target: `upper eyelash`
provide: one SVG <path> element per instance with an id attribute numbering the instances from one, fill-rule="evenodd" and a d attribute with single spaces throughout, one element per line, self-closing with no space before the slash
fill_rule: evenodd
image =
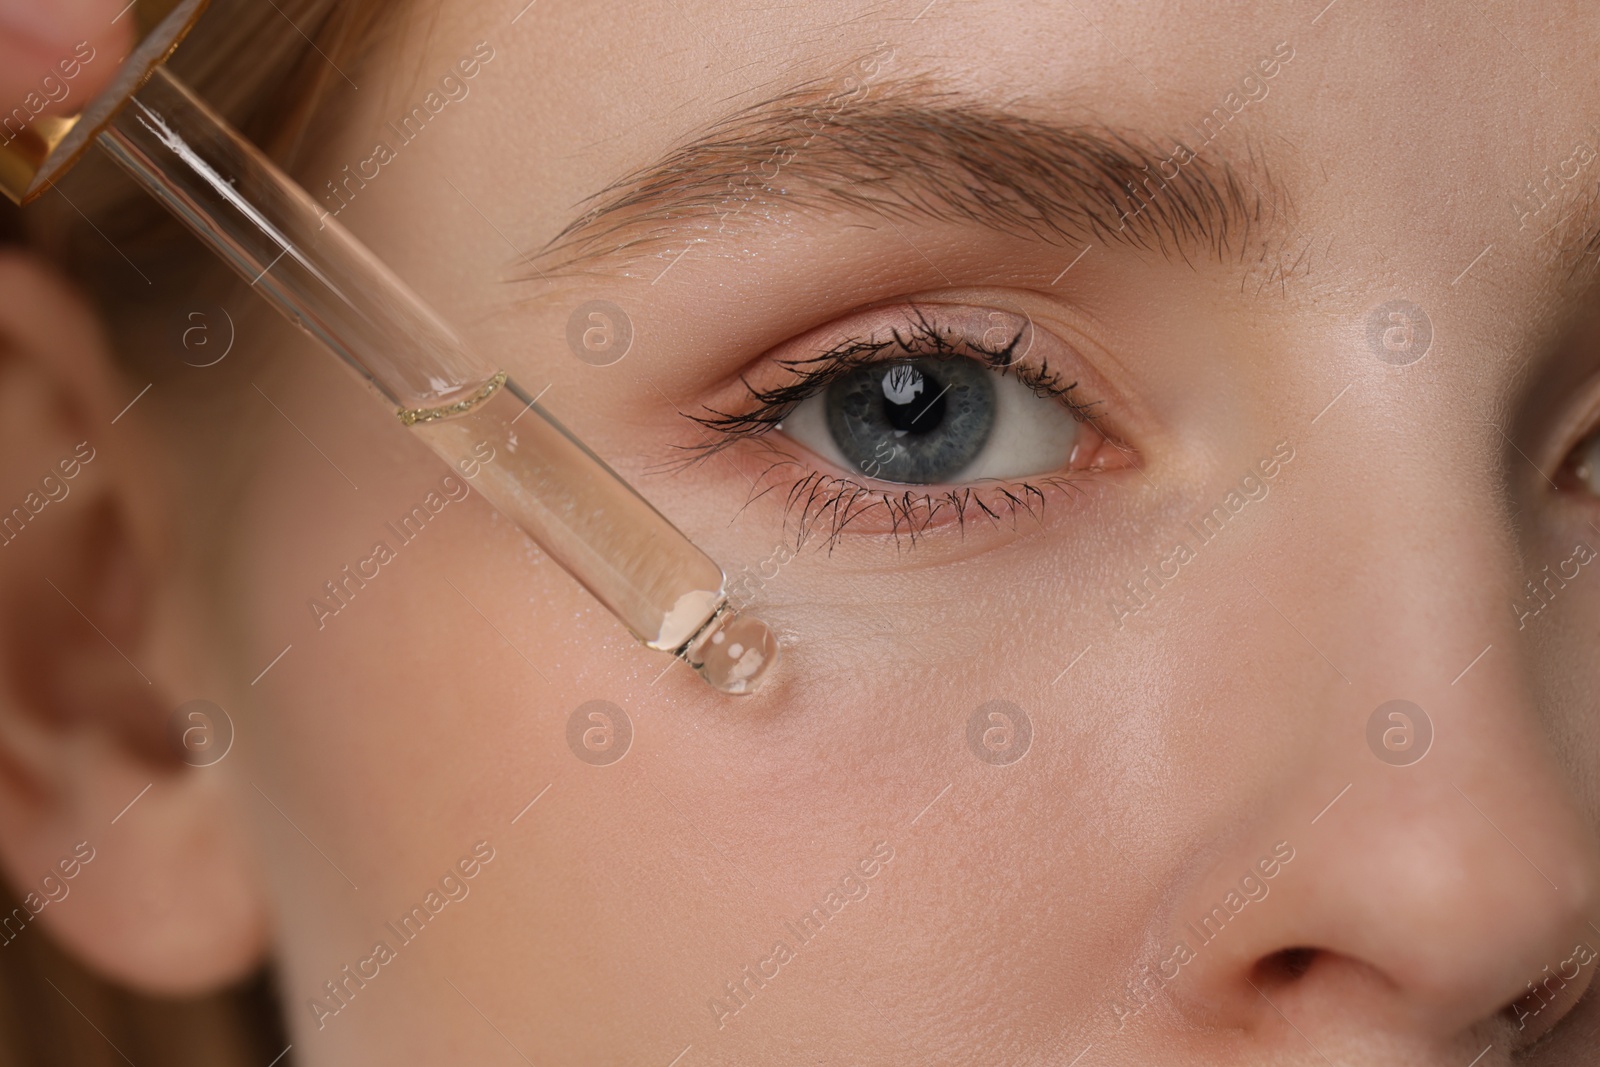
<path id="1" fill-rule="evenodd" d="M 741 377 L 755 407 L 745 413 L 727 413 L 706 407 L 706 414 L 685 416 L 705 429 L 715 431 L 719 438 L 681 447 L 694 454 L 691 464 L 742 439 L 764 435 L 783 421 L 796 405 L 821 391 L 832 381 L 857 368 L 890 359 L 883 358 L 890 353 L 911 357 L 938 355 L 977 355 L 989 368 L 1003 374 L 1012 373 L 1038 396 L 1059 401 L 1080 421 L 1094 422 L 1099 401 L 1082 402 L 1073 397 L 1078 382 L 1066 382 L 1042 360 L 1037 367 L 1016 364 L 1016 349 L 1027 331 L 1023 327 L 1006 345 L 990 348 L 977 340 L 963 339 L 953 342 L 921 308 L 912 307 L 912 318 L 905 328 L 896 325 L 887 339 L 857 338 L 814 356 L 776 362 L 798 375 L 797 381 L 767 389 L 758 389 Z"/>

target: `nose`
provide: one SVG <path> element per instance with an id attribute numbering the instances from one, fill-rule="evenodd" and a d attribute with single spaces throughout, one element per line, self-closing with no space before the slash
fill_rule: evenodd
<path id="1" fill-rule="evenodd" d="M 1412 483 L 1395 489 L 1405 501 L 1368 492 L 1362 506 L 1309 504 L 1326 535 L 1318 550 L 1363 564 L 1328 567 L 1322 579 L 1307 579 L 1303 557 L 1263 552 L 1253 580 L 1284 614 L 1306 621 L 1278 628 L 1259 655 L 1266 661 L 1304 664 L 1304 670 L 1255 694 L 1262 723 L 1292 720 L 1276 769 L 1253 783 L 1252 817 L 1219 833 L 1216 846 L 1182 878 L 1162 923 L 1168 943 L 1187 947 L 1189 958 L 1167 966 L 1179 1008 L 1209 1023 L 1300 1046 L 1365 1047 L 1377 1035 L 1412 1050 L 1400 1062 L 1452 1062 L 1468 1039 L 1488 1034 L 1503 1047 L 1530 1041 L 1568 1011 L 1597 969 L 1600 850 L 1551 741 L 1553 700 L 1537 674 L 1539 648 L 1509 606 L 1521 592 L 1523 563 L 1505 522 L 1466 512 L 1461 498 Z"/>

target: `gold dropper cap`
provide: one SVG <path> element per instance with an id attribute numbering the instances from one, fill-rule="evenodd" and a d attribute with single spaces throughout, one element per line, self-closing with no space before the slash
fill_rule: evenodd
<path id="1" fill-rule="evenodd" d="M 101 130 L 176 48 L 207 6 L 208 0 L 138 0 L 133 9 L 140 39 L 108 87 L 76 115 L 34 115 L 25 100 L 7 115 L 0 115 L 0 190 L 18 205 L 34 200 L 75 163 Z M 12 121 L 19 112 L 28 117 L 18 133 L 13 131 Z"/>

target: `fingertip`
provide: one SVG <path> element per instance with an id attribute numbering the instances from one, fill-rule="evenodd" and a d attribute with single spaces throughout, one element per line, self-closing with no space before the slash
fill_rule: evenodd
<path id="1" fill-rule="evenodd" d="M 132 36 L 134 21 L 133 4 L 125 0 L 51 0 L 47 4 L 33 0 L 0 0 L 0 37 L 26 40 L 53 52 L 68 51 L 81 41 L 110 43 L 114 39 L 126 39 Z"/>
<path id="2" fill-rule="evenodd" d="M 0 0 L 0 72 L 0 106 L 8 115 L 20 107 L 33 115 L 76 112 L 110 83 L 118 67 L 134 46 L 135 14 L 128 0 L 52 0 L 48 4 L 29 0 Z"/>

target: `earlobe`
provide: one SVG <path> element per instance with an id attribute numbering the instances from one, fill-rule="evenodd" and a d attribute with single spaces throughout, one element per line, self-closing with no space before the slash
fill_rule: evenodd
<path id="1" fill-rule="evenodd" d="M 0 951 L 19 937 L 41 936 L 43 926 L 89 965 L 126 984 L 164 993 L 196 992 L 234 978 L 258 963 L 264 950 L 266 910 L 258 874 L 222 767 L 190 767 L 167 727 L 171 711 L 191 696 L 158 654 L 174 555 L 159 458 L 135 416 L 116 419 L 125 388 L 91 310 L 60 280 L 31 260 L 9 254 L 0 258 L 0 469 L 0 864 L 24 905 L 0 919 Z"/>

